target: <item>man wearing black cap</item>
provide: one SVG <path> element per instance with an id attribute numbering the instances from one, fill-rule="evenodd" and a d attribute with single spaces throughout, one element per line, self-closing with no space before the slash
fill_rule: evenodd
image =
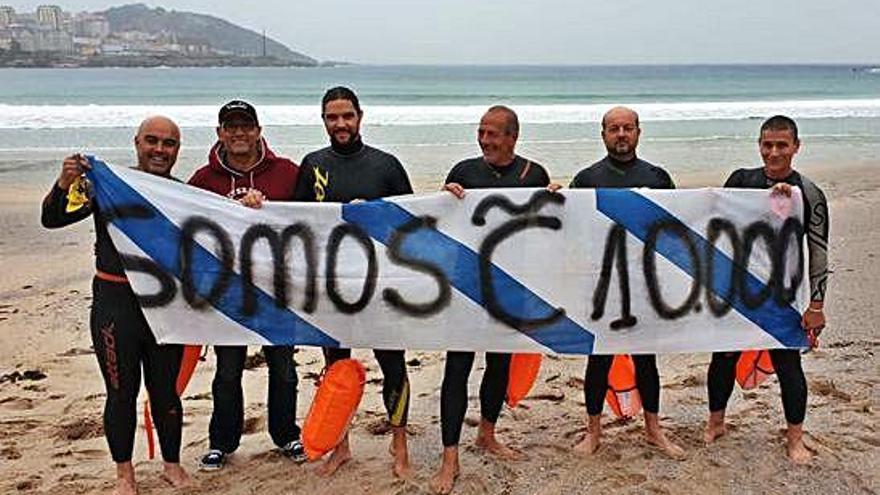
<path id="1" fill-rule="evenodd" d="M 276 156 L 262 137 L 256 110 L 247 102 L 236 100 L 223 105 L 219 113 L 218 140 L 209 152 L 209 163 L 196 171 L 188 184 L 220 194 L 253 208 L 259 208 L 264 200 L 283 201 L 293 198 L 299 172 L 298 166 L 289 159 Z M 214 407 L 209 428 L 210 450 L 201 460 L 202 470 L 216 470 L 223 467 L 227 456 L 238 448 L 242 433 L 244 414 L 241 380 L 247 352 L 247 346 L 214 346 L 217 362 L 212 388 Z M 293 362 L 294 346 L 263 346 L 269 370 L 268 399 L 269 433 L 281 452 L 300 463 L 306 459 L 300 440 L 300 430 L 296 423 L 296 398 L 298 381 Z"/>

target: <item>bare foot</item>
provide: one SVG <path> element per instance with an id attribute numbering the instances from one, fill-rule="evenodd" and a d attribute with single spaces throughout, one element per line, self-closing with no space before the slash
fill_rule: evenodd
<path id="1" fill-rule="evenodd" d="M 408 479 L 412 477 L 413 473 L 409 460 L 408 452 L 406 427 L 401 426 L 392 428 L 392 440 L 389 448 L 389 452 L 394 458 L 394 463 L 392 468 L 392 472 L 395 477 L 404 479 Z"/>
<path id="2" fill-rule="evenodd" d="M 116 481 L 116 485 L 113 491 L 113 495 L 138 495 L 138 490 L 136 484 L 134 480 L 118 478 Z"/>
<path id="3" fill-rule="evenodd" d="M 138 495 L 138 490 L 135 478 L 135 473 L 132 462 L 116 463 L 116 483 L 112 493 L 115 495 Z"/>
<path id="4" fill-rule="evenodd" d="M 475 441 L 476 446 L 500 458 L 510 460 L 524 460 L 528 458 L 523 452 L 507 446 L 501 443 L 496 439 L 495 432 L 495 424 L 481 418 L 478 428 L 477 437 Z"/>
<path id="5" fill-rule="evenodd" d="M 660 449 L 663 453 L 672 458 L 680 461 L 686 457 L 684 449 L 671 441 L 666 437 L 662 430 L 657 430 L 655 431 L 646 431 L 646 439 L 647 443 Z"/>
<path id="6" fill-rule="evenodd" d="M 718 413 L 716 412 L 711 413 L 706 425 L 704 433 L 704 439 L 705 443 L 710 444 L 722 436 L 726 435 L 726 429 L 723 412 Z"/>
<path id="7" fill-rule="evenodd" d="M 411 466 L 409 462 L 408 456 L 399 457 L 395 455 L 394 466 L 393 464 L 392 472 L 395 477 L 403 479 L 410 479 L 413 475 L 413 471 Z"/>
<path id="8" fill-rule="evenodd" d="M 713 424 L 710 422 L 709 424 L 708 422 L 704 431 L 704 442 L 707 444 L 711 444 L 716 440 L 726 435 L 726 428 L 724 424 L 719 425 Z"/>
<path id="9" fill-rule="evenodd" d="M 703 433 L 703 441 L 709 444 L 714 442 L 725 435 L 727 435 L 727 428 L 723 423 L 719 424 L 715 424 L 710 420 L 706 425 L 706 429 Z"/>
<path id="10" fill-rule="evenodd" d="M 164 463 L 162 477 L 166 481 L 174 488 L 184 488 L 192 486 L 193 483 L 187 472 L 177 463 Z"/>
<path id="11" fill-rule="evenodd" d="M 793 463 L 802 465 L 809 464 L 813 457 L 813 453 L 807 448 L 803 441 L 802 430 L 800 426 L 790 426 L 786 434 L 787 439 L 786 448 L 788 457 Z"/>
<path id="12" fill-rule="evenodd" d="M 326 461 L 315 469 L 316 474 L 321 477 L 330 477 L 340 468 L 352 459 L 351 453 L 346 440 L 337 447 Z"/>
<path id="13" fill-rule="evenodd" d="M 601 415 L 587 415 L 587 427 L 585 437 L 577 444 L 573 448 L 574 454 L 583 457 L 587 457 L 596 453 L 600 447 L 601 429 Z"/>
<path id="14" fill-rule="evenodd" d="M 478 436 L 475 441 L 476 446 L 500 458 L 508 460 L 524 460 L 528 458 L 524 453 L 516 449 L 512 448 L 497 441 L 494 437 L 484 437 Z"/>
<path id="15" fill-rule="evenodd" d="M 458 465 L 447 464 L 445 461 L 439 470 L 432 478 L 430 483 L 430 487 L 433 492 L 439 494 L 450 494 L 459 475 L 459 469 Z"/>
<path id="16" fill-rule="evenodd" d="M 577 455 L 583 457 L 587 457 L 596 453 L 600 446 L 600 442 L 599 435 L 595 435 L 588 431 L 583 439 L 572 448 L 573 452 Z"/>
<path id="17" fill-rule="evenodd" d="M 796 443 L 787 445 L 787 454 L 789 458 L 793 463 L 802 465 L 810 463 L 813 457 L 813 453 L 804 445 L 802 441 Z"/>

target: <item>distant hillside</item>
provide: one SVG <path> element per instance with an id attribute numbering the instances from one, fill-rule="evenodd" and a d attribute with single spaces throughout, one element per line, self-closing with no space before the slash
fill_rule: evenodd
<path id="1" fill-rule="evenodd" d="M 263 46 L 263 39 L 261 34 L 238 26 L 219 18 L 207 15 L 186 12 L 170 11 L 160 8 L 152 9 L 143 4 L 133 4 L 111 8 L 104 12 L 109 22 L 111 32 L 126 31 L 140 31 L 154 34 L 164 32 L 189 40 L 202 40 L 210 44 L 214 49 L 227 51 L 242 56 L 258 56 L 262 54 Z M 296 65 L 311 66 L 318 66 L 318 61 L 301 53 L 295 52 L 277 41 L 266 38 L 266 55 L 284 60 L 288 60 Z"/>

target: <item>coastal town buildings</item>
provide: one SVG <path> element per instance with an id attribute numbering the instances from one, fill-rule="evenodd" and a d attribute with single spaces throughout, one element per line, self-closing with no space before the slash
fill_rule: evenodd
<path id="1" fill-rule="evenodd" d="M 137 31 L 112 32 L 110 23 L 104 14 L 83 12 L 74 14 L 63 11 L 58 5 L 41 5 L 32 13 L 17 13 L 12 6 L 0 6 L 0 51 L 28 54 L 47 54 L 92 57 L 101 55 L 120 56 L 180 55 L 190 57 L 200 57 L 227 54 L 213 49 L 209 43 L 194 39 L 181 39 L 173 33 L 149 33 Z"/>

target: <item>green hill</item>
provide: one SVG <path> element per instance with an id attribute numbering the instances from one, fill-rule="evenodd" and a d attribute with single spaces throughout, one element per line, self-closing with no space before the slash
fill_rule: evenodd
<path id="1" fill-rule="evenodd" d="M 219 18 L 208 15 L 155 8 L 151 8 L 143 4 L 131 4 L 112 8 L 104 12 L 109 22 L 111 32 L 130 31 L 139 31 L 154 34 L 165 33 L 181 39 L 207 42 L 216 50 L 223 50 L 239 56 L 261 56 L 263 52 L 263 36 L 259 33 L 241 27 Z M 295 65 L 314 66 L 320 64 L 317 60 L 290 49 L 286 45 L 266 37 L 265 44 L 266 55 L 290 62 Z"/>

